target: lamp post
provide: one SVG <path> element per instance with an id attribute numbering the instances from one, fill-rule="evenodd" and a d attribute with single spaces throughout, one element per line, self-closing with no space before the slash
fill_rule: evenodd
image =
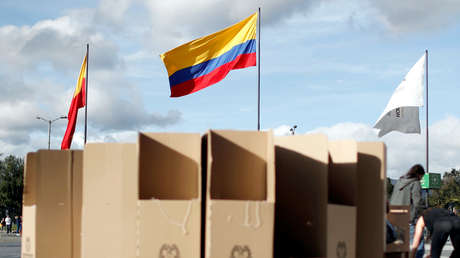
<path id="1" fill-rule="evenodd" d="M 294 135 L 295 134 L 295 130 L 297 127 L 297 125 L 295 125 L 291 128 L 290 129 L 291 135 Z"/>
<path id="2" fill-rule="evenodd" d="M 37 116 L 36 119 L 42 120 L 48 123 L 48 151 L 50 148 L 50 140 L 51 128 L 51 124 L 56 121 L 60 119 L 67 119 L 67 116 L 61 116 L 51 120 L 49 120 L 39 116 Z"/>

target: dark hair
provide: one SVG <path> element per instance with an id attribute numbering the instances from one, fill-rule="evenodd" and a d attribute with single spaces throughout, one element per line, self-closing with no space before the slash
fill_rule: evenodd
<path id="1" fill-rule="evenodd" d="M 402 177 L 410 179 L 411 178 L 415 178 L 419 176 L 419 175 L 423 176 L 425 173 L 423 166 L 419 164 L 415 164 L 417 165 L 412 166 L 407 173 L 403 176 Z"/>

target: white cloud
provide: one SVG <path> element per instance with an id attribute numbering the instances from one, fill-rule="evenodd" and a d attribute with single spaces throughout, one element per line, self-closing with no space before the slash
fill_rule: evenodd
<path id="1" fill-rule="evenodd" d="M 95 9 L 68 9 L 63 16 L 44 20 L 25 26 L 6 26 L 0 27 L 0 100 L 0 152 L 21 153 L 25 150 L 47 147 L 47 125 L 35 119 L 36 115 L 51 117 L 66 114 L 86 47 L 86 43 L 90 42 L 90 86 L 89 93 L 90 141 L 115 141 L 132 140 L 137 130 L 158 126 L 164 127 L 182 122 L 182 111 L 161 109 L 162 113 L 149 109 L 140 87 L 133 78 L 152 81 L 160 72 L 164 77 L 164 68 L 158 69 L 160 63 L 157 54 L 190 40 L 219 30 L 236 22 L 256 11 L 258 6 L 262 7 L 263 36 L 273 33 L 272 42 L 295 49 L 287 59 L 298 58 L 297 62 L 285 62 L 297 69 L 284 65 L 278 67 L 274 64 L 265 66 L 263 73 L 272 70 L 285 75 L 294 71 L 303 74 L 329 72 L 352 74 L 371 74 L 376 67 L 330 58 L 315 62 L 315 52 L 346 48 L 349 43 L 340 33 L 348 32 L 349 27 L 357 31 L 385 29 L 399 33 L 440 28 L 454 21 L 460 11 L 460 3 L 455 0 L 430 1 L 338 0 L 329 1 L 295 0 L 280 1 L 270 0 L 244 1 L 207 0 L 199 1 L 102 0 Z M 403 173 L 414 162 L 424 163 L 424 141 L 422 136 L 411 136 L 392 133 L 383 139 L 388 145 L 389 172 L 395 175 Z M 449 117 L 432 125 L 431 140 L 433 172 L 460 166 L 454 161 L 459 144 L 456 140 L 446 140 L 445 135 L 457 136 L 459 121 L 454 117 Z M 326 132 L 331 139 L 351 137 L 360 140 L 379 140 L 372 128 L 364 124 L 343 123 L 316 130 Z M 57 146 L 66 124 L 61 122 L 53 126 L 52 146 Z M 318 97 L 300 100 L 303 106 L 309 100 L 328 104 L 336 98 L 344 98 L 348 92 L 342 92 L 336 96 L 327 95 L 327 101 Z M 281 126 L 275 129 L 276 135 L 289 135 L 290 126 Z M 76 132 L 73 146 L 82 147 L 83 137 L 81 132 Z M 308 38 L 313 42 L 308 48 L 304 48 L 304 41 Z M 149 84 L 149 94 L 159 88 Z M 281 31 L 286 33 L 287 37 L 277 37 Z M 329 40 L 331 36 L 338 36 L 339 40 Z M 299 44 L 289 44 L 292 39 Z M 337 81 L 345 82 L 341 77 Z M 196 121 L 205 124 L 209 122 Z"/>
<path id="2" fill-rule="evenodd" d="M 0 57 L 3 61 L 0 67 L 0 119 L 0 143 L 0 152 L 22 153 L 20 148 L 30 150 L 30 146 L 35 146 L 35 139 L 31 136 L 37 133 L 41 136 L 47 136 L 47 126 L 34 118 L 39 115 L 49 119 L 67 114 L 77 77 L 86 48 L 86 43 L 90 41 L 90 75 L 89 104 L 91 104 L 90 115 L 93 119 L 89 121 L 89 126 L 96 131 L 105 130 L 139 130 L 148 126 L 159 126 L 164 127 L 181 121 L 181 112 L 172 109 L 163 114 L 148 110 L 143 103 L 138 87 L 125 76 L 125 64 L 116 35 L 113 31 L 103 29 L 103 25 L 95 24 L 94 10 L 70 10 L 67 15 L 54 19 L 43 20 L 29 26 L 0 26 Z M 53 124 L 53 135 L 62 135 L 65 128 L 65 123 Z M 52 137 L 52 142 L 58 142 L 60 137 Z M 115 19 L 119 18 L 124 12 L 114 15 Z M 100 6 L 105 6 L 104 1 Z M 42 147 L 42 143 L 36 145 Z"/>
<path id="3" fill-rule="evenodd" d="M 380 14 L 378 18 L 390 31 L 400 34 L 410 32 L 418 32 L 422 31 L 429 32 L 434 29 L 436 30 L 441 29 L 445 26 L 457 21 L 460 13 L 460 2 L 457 0 L 439 0 L 435 1 L 429 0 L 406 0 L 402 1 L 394 0 L 368 0 L 370 4 L 374 6 L 379 14 Z"/>
<path id="4" fill-rule="evenodd" d="M 180 43 L 184 43 L 198 37 L 218 31 L 235 23 L 257 11 L 261 6 L 263 24 L 269 26 L 284 20 L 296 13 L 305 14 L 310 11 L 312 7 L 317 6 L 320 1 L 302 0 L 287 0 L 283 1 L 269 0 L 248 1 L 244 0 L 237 0 L 233 1 L 219 0 L 189 1 L 185 0 L 175 1 L 154 1 L 144 0 L 143 2 L 149 12 L 150 23 L 151 27 L 146 35 L 145 44 L 159 53 L 163 52 L 176 46 Z"/>
<path id="5" fill-rule="evenodd" d="M 377 138 L 377 130 L 368 125 L 359 123 L 340 123 L 329 127 L 323 127 L 312 130 L 306 133 L 323 133 L 327 135 L 329 140 L 352 139 L 359 141 L 384 141 L 387 147 L 387 176 L 394 178 L 398 178 L 405 173 L 413 165 L 419 163 L 426 167 L 426 151 L 425 131 L 420 134 L 404 134 L 397 132 L 392 132 L 381 138 Z M 442 173 L 449 171 L 453 168 L 460 169 L 460 162 L 458 158 L 460 155 L 460 118 L 449 116 L 444 119 L 434 123 L 429 127 L 430 155 L 429 172 Z M 291 126 L 283 125 L 274 129 L 275 135 L 288 135 Z"/>
<path id="6" fill-rule="evenodd" d="M 273 134 L 276 136 L 286 136 L 291 135 L 291 131 L 290 133 L 291 127 L 286 125 L 282 125 L 278 127 L 273 129 Z"/>

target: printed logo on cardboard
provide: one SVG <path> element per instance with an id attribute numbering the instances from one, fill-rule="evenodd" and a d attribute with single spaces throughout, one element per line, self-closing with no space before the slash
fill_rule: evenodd
<path id="1" fill-rule="evenodd" d="M 246 244 L 245 246 L 235 245 L 232 250 L 230 258 L 252 258 L 251 252 L 248 246 Z"/>
<path id="2" fill-rule="evenodd" d="M 337 258 L 346 258 L 347 256 L 347 250 L 346 243 L 343 241 L 339 241 L 337 245 L 336 254 L 337 252 Z"/>
<path id="3" fill-rule="evenodd" d="M 30 253 L 31 251 L 31 242 L 30 237 L 26 237 L 25 250 L 26 252 Z"/>
<path id="4" fill-rule="evenodd" d="M 180 253 L 178 248 L 176 244 L 163 244 L 160 249 L 159 256 L 159 258 L 180 258 Z"/>

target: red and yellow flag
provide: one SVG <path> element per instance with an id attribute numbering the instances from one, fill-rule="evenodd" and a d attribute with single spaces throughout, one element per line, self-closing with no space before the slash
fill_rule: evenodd
<path id="1" fill-rule="evenodd" d="M 63 139 L 61 145 L 61 149 L 69 149 L 71 145 L 72 140 L 75 129 L 78 111 L 78 109 L 86 105 L 86 80 L 87 60 L 87 56 L 86 54 L 82 64 L 81 69 L 75 91 L 72 100 L 68 114 L 68 123 L 66 131 Z"/>

